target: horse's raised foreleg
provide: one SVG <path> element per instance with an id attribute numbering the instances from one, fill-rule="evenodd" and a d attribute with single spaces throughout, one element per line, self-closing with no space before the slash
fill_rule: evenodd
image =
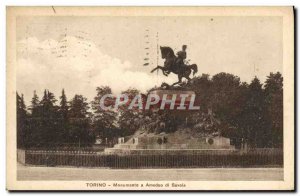
<path id="1" fill-rule="evenodd" d="M 159 66 L 158 66 L 152 70 L 151 73 L 152 73 L 157 70 L 160 69 L 161 69 L 164 75 L 167 76 L 168 76 L 168 74 L 164 68 L 165 67 Z"/>
<path id="2" fill-rule="evenodd" d="M 161 69 L 161 66 L 158 66 L 152 70 L 151 73 L 152 73 L 158 69 Z"/>

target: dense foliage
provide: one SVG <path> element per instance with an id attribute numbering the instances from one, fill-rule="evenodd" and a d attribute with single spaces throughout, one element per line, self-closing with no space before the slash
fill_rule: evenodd
<path id="1" fill-rule="evenodd" d="M 76 146 L 78 147 L 89 146 L 93 144 L 96 136 L 111 141 L 118 137 L 130 135 L 139 130 L 158 133 L 163 132 L 173 132 L 179 129 L 190 128 L 194 133 L 213 134 L 217 133 L 224 136 L 232 138 L 236 141 L 236 145 L 240 145 L 242 140 L 252 147 L 282 147 L 283 143 L 283 79 L 280 73 L 276 73 L 270 73 L 263 85 L 256 76 L 249 84 L 241 82 L 239 77 L 226 73 L 220 73 L 210 77 L 206 74 L 196 77 L 190 83 L 182 85 L 186 89 L 193 90 L 200 101 L 200 110 L 196 112 L 186 112 L 178 115 L 169 111 L 162 111 L 158 112 L 122 109 L 118 111 L 114 110 L 105 111 L 100 108 L 100 100 L 103 95 L 112 93 L 110 87 L 106 86 L 101 86 L 96 89 L 96 96 L 92 102 L 88 103 L 86 98 L 81 95 L 75 95 L 69 102 L 63 89 L 58 103 L 53 93 L 46 89 L 41 100 L 34 91 L 30 106 L 26 108 L 23 96 L 17 93 L 17 142 L 18 148 L 44 147 L 51 146 Z M 129 89 L 123 92 L 129 96 L 133 96 L 140 93 L 137 89 Z"/>

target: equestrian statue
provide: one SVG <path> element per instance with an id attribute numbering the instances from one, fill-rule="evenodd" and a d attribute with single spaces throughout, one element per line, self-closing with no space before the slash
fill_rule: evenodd
<path id="1" fill-rule="evenodd" d="M 177 57 L 171 47 L 160 47 L 162 60 L 163 59 L 165 59 L 164 66 L 159 66 L 159 65 L 150 72 L 152 73 L 156 70 L 160 69 L 163 73 L 167 77 L 171 72 L 178 75 L 178 81 L 171 85 L 173 86 L 182 83 L 182 79 L 183 77 L 187 79 L 189 83 L 189 81 L 192 79 L 189 77 L 193 70 L 193 75 L 197 74 L 198 69 L 197 65 L 193 64 L 189 65 L 185 63 L 185 60 L 187 56 L 186 54 L 186 50 L 187 46 L 183 44 L 182 49 L 182 51 L 177 52 Z"/>

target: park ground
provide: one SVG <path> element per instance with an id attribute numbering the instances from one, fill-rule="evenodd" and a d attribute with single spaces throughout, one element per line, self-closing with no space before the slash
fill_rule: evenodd
<path id="1" fill-rule="evenodd" d="M 183 180 L 192 181 L 242 181 L 278 181 L 283 180 L 283 168 L 203 168 L 181 169 L 120 169 L 98 168 L 86 168 L 64 167 L 45 167 L 25 166 L 18 163 L 17 170 L 17 180 L 24 181 L 54 180 L 75 181 L 96 180 L 111 181 L 115 180 L 120 181 L 153 181 L 168 180 L 179 181 Z"/>

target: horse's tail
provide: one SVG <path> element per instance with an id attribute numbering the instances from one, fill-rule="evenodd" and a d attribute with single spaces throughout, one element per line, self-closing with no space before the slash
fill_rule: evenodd
<path id="1" fill-rule="evenodd" d="M 194 75 L 198 72 L 198 68 L 196 64 L 191 64 L 193 65 L 189 65 L 189 67 L 192 71 L 193 69 L 193 75 Z"/>

